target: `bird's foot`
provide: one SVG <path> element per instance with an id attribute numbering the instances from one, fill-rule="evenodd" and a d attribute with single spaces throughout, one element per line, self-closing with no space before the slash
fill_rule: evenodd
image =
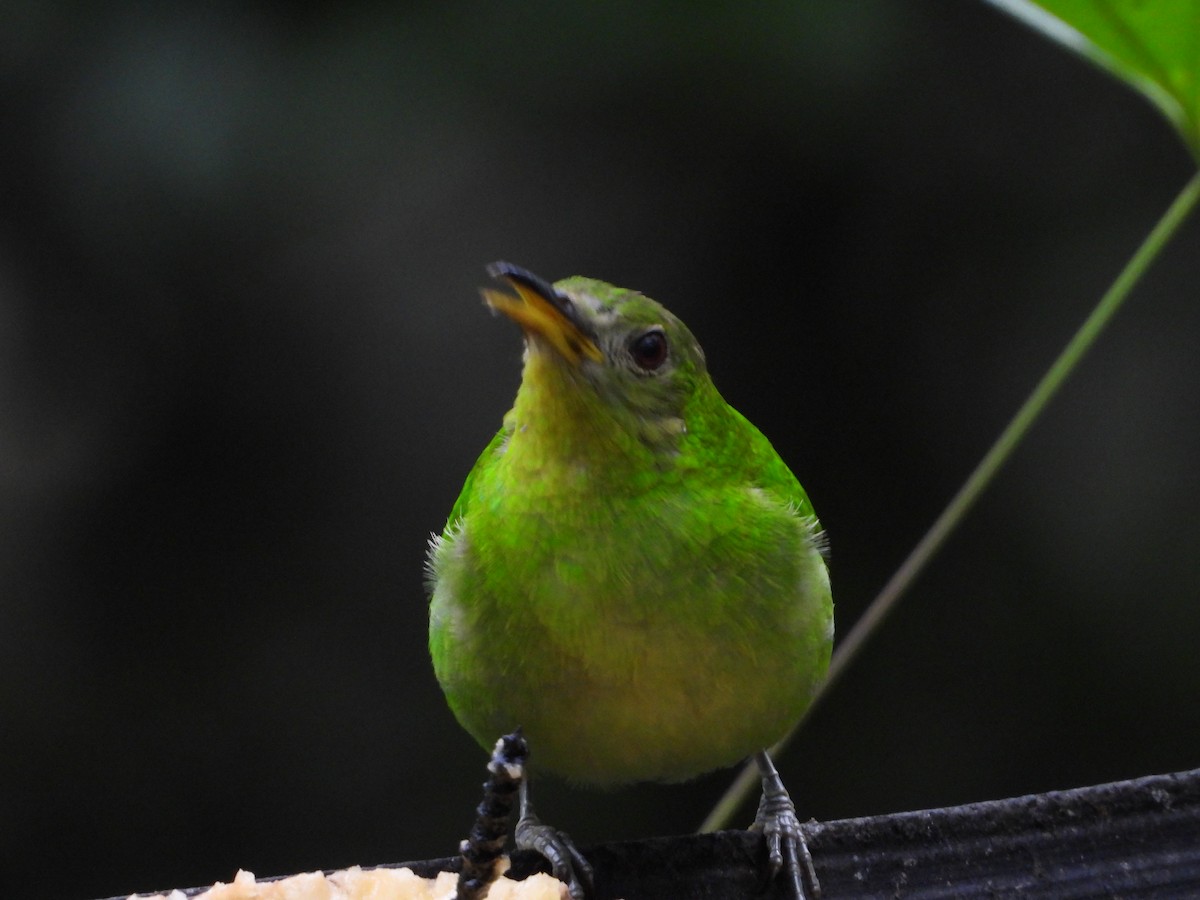
<path id="1" fill-rule="evenodd" d="M 794 900 L 819 900 L 821 892 L 805 836 L 794 805 L 767 753 L 763 751 L 754 757 L 761 775 L 763 792 L 752 830 L 762 832 L 766 838 L 771 880 L 785 872 Z M 811 896 L 805 891 L 804 882 L 806 874 L 812 889 Z"/>
<path id="2" fill-rule="evenodd" d="M 566 833 L 545 824 L 535 815 L 529 802 L 527 790 L 523 782 L 521 794 L 521 814 L 515 829 L 514 837 L 517 848 L 533 850 L 542 855 L 549 863 L 554 877 L 565 883 L 572 900 L 585 900 L 591 893 L 593 881 L 593 870 Z"/>

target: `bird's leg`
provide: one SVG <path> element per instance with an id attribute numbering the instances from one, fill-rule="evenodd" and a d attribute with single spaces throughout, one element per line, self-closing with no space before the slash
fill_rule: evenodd
<path id="1" fill-rule="evenodd" d="M 533 811 L 529 793 L 528 781 L 522 781 L 519 794 L 520 802 L 520 813 L 514 836 L 517 848 L 535 850 L 549 861 L 554 876 L 567 885 L 572 900 L 585 900 L 592 893 L 593 871 L 590 865 L 574 845 L 567 834 L 541 822 Z"/>
<path id="2" fill-rule="evenodd" d="M 514 801 L 526 777 L 525 762 L 528 755 L 528 746 L 519 728 L 513 733 L 502 737 L 497 741 L 487 768 L 490 775 L 484 785 L 484 796 L 476 810 L 476 821 L 467 838 L 459 846 L 462 863 L 457 884 L 455 900 L 480 900 L 486 896 L 490 885 L 500 876 L 501 855 L 508 836 L 508 827 Z"/>
<path id="3" fill-rule="evenodd" d="M 755 754 L 754 759 L 761 777 L 762 795 L 752 830 L 761 831 L 766 837 L 770 870 L 772 879 L 785 869 L 795 900 L 806 900 L 807 896 L 804 887 L 804 876 L 806 872 L 812 888 L 812 900 L 820 898 L 820 888 L 806 840 L 793 803 L 768 753 L 764 750 Z"/>

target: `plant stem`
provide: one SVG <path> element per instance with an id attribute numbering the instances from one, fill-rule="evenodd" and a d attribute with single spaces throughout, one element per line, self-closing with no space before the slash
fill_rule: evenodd
<path id="1" fill-rule="evenodd" d="M 969 477 L 840 644 L 832 660 L 827 677 L 801 720 L 769 751 L 776 757 L 872 636 L 1007 461 L 1052 398 L 1077 366 L 1152 262 L 1171 239 L 1200 200 L 1200 172 L 1195 174 L 1168 208 Z M 725 827 L 738 807 L 744 802 L 756 780 L 753 764 L 747 764 L 700 827 L 702 833 Z"/>

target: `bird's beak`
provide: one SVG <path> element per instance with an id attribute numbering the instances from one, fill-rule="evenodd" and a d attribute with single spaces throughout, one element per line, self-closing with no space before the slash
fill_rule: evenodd
<path id="1" fill-rule="evenodd" d="M 488 274 L 495 278 L 504 278 L 516 292 L 516 296 L 491 289 L 481 289 L 485 303 L 493 309 L 504 314 L 521 326 L 527 335 L 539 337 L 551 344 L 562 357 L 576 366 L 585 358 L 598 362 L 603 361 L 603 354 L 595 340 L 594 332 L 582 318 L 571 299 L 537 276 L 517 266 L 504 262 L 495 262 L 487 267 Z"/>

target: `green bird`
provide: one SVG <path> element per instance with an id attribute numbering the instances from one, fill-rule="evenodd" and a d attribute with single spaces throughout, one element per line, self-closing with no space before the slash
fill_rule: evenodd
<path id="1" fill-rule="evenodd" d="M 441 536 L 431 541 L 427 570 L 430 593 L 430 648 L 436 676 L 459 723 L 486 748 L 519 725 L 527 737 L 535 770 L 599 786 L 650 780 L 678 781 L 755 757 L 765 789 L 755 824 L 767 836 L 772 874 L 786 867 L 796 894 L 804 895 L 798 859 L 813 873 L 795 810 L 765 750 L 801 719 L 828 667 L 833 637 L 833 612 L 822 530 L 803 487 L 762 434 L 717 393 L 699 343 L 680 319 L 641 293 L 579 276 L 551 284 L 516 266 L 498 261 L 487 269 L 516 292 L 482 291 L 486 304 L 520 324 L 525 336 L 524 373 L 513 407 L 468 476 Z M 545 854 L 576 897 L 584 895 L 592 873 L 567 838 L 537 821 L 525 790 L 516 840 Z"/>

